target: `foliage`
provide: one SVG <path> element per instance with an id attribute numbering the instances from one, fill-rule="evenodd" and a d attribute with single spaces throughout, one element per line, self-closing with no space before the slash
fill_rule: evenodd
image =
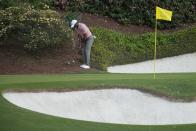
<path id="1" fill-rule="evenodd" d="M 192 23 L 196 22 L 196 1 L 194 0 L 185 0 L 187 1 L 179 0 L 158 0 L 157 4 L 156 4 L 156 0 L 92 0 L 87 0 L 83 1 L 79 0 L 73 0 L 75 1 L 70 0 L 69 4 L 70 10 L 78 10 L 106 16 L 108 16 L 120 22 L 120 23 L 127 24 L 147 25 L 151 27 L 154 27 L 155 23 L 155 5 L 168 9 L 173 11 L 173 17 L 171 22 L 163 22 L 159 23 L 158 27 L 163 29 L 164 28 L 172 28 L 178 26 L 183 23 Z"/>
<path id="2" fill-rule="evenodd" d="M 92 49 L 92 65 L 99 68 L 104 69 L 109 66 L 119 64 L 123 64 L 139 62 L 147 60 L 153 59 L 154 45 L 154 33 L 147 33 L 140 35 L 129 35 L 115 32 L 110 30 L 99 28 L 92 28 L 92 32 L 97 36 L 97 39 L 96 39 Z M 171 33 L 158 33 L 157 40 L 157 58 L 161 58 L 178 55 L 186 53 L 188 53 L 196 51 L 196 38 L 195 40 L 196 32 L 196 26 L 194 26 L 194 27 L 175 32 Z"/>
<path id="3" fill-rule="evenodd" d="M 68 30 L 65 22 L 64 21 L 56 12 L 49 9 L 42 10 L 38 9 L 35 9 L 30 6 L 26 6 L 28 7 L 10 7 L 0 11 L 0 38 L 3 44 L 9 43 L 9 40 L 14 40 L 21 41 L 17 43 L 19 43 L 26 49 L 27 49 L 31 51 L 36 51 L 43 48 L 54 47 L 61 45 L 67 38 L 67 30 Z"/>
<path id="4" fill-rule="evenodd" d="M 80 12 L 76 12 L 68 11 L 70 12 L 66 12 L 65 16 L 64 14 L 64 19 L 67 23 L 69 26 L 72 19 L 73 21 L 75 19 L 79 21 L 81 20 L 81 13 Z"/>
<path id="5" fill-rule="evenodd" d="M 34 6 L 34 8 L 38 8 L 41 9 L 45 8 L 45 5 L 52 7 L 53 5 L 53 1 L 55 0 L 0 0 L 0 9 L 4 9 L 12 6 L 17 6 L 27 4 Z"/>
<path id="6" fill-rule="evenodd" d="M 9 7 L 10 6 L 14 5 L 16 1 L 12 0 L 0 0 L 0 9 L 4 9 Z"/>

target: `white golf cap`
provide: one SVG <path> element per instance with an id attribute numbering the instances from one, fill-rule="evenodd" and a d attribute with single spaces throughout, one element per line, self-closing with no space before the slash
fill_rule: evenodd
<path id="1" fill-rule="evenodd" d="M 75 24 L 79 21 L 75 20 L 72 20 L 70 26 L 71 24 L 71 28 L 74 28 Z"/>

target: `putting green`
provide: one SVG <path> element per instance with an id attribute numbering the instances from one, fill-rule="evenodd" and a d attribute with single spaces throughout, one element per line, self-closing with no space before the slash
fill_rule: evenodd
<path id="1" fill-rule="evenodd" d="M 109 88 L 116 87 L 131 88 L 143 90 L 154 94 L 164 96 L 170 99 L 189 101 L 195 100 L 196 96 L 196 73 L 192 73 L 188 74 L 158 74 L 155 81 L 152 74 L 142 74 L 138 75 L 130 74 L 77 74 L 55 75 L 0 75 L 0 89 L 1 93 L 7 90 L 34 91 L 43 90 L 79 90 L 97 88 Z M 183 131 L 192 131 L 196 130 L 196 124 L 178 125 L 154 126 L 143 126 L 131 125 L 109 124 L 83 121 L 60 118 L 42 114 L 33 112 L 28 110 L 17 107 L 5 100 L 1 94 L 0 99 L 0 130 L 5 131 L 11 131 L 9 130 L 18 131 L 56 131 L 62 130 L 67 131 L 121 131 Z"/>

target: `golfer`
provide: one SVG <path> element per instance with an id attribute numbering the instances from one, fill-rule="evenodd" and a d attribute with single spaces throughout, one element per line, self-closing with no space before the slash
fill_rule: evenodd
<path id="1" fill-rule="evenodd" d="M 72 20 L 70 24 L 70 27 L 76 31 L 78 35 L 79 39 L 82 43 L 83 44 L 82 48 L 83 56 L 83 63 L 85 64 L 80 65 L 80 67 L 86 69 L 90 69 L 90 56 L 91 48 L 93 44 L 94 40 L 94 38 L 91 32 L 87 26 L 83 23 L 80 23 L 76 20 Z"/>

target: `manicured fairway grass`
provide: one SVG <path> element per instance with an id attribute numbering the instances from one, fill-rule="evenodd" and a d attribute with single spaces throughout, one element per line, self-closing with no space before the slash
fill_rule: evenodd
<path id="1" fill-rule="evenodd" d="M 196 73 L 192 73 L 188 74 L 158 74 L 155 81 L 152 74 L 142 74 L 138 75 L 132 74 L 76 74 L 54 75 L 0 75 L 0 91 L 1 93 L 6 90 L 23 90 L 27 91 L 44 90 L 57 90 L 61 89 L 70 90 L 91 89 L 96 88 L 109 88 L 118 87 L 139 89 L 159 95 L 163 96 L 167 96 L 169 98 L 180 99 L 186 101 L 190 101 L 195 100 L 196 96 Z M 0 99 L 0 131 L 196 131 L 196 124 L 182 125 L 153 126 L 122 125 L 116 124 L 107 124 L 74 120 L 55 117 L 33 112 L 15 106 L 6 101 L 1 94 Z"/>

